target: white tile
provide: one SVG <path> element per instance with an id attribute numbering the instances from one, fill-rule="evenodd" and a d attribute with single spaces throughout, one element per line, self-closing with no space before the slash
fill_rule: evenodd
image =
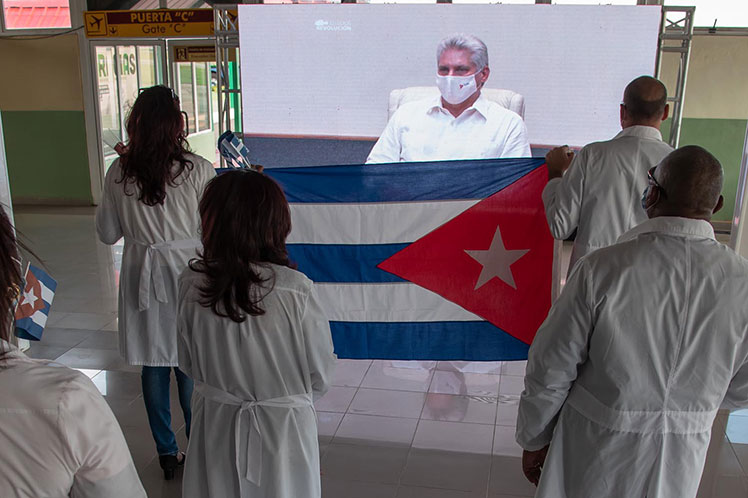
<path id="1" fill-rule="evenodd" d="M 534 496 L 536 487 L 529 483 L 522 472 L 521 463 L 521 458 L 515 457 L 494 455 L 492 459 L 488 497 L 493 498 L 503 497 L 506 495 L 528 497 Z"/>
<path id="2" fill-rule="evenodd" d="M 731 444 L 732 448 L 736 455 L 741 466 L 742 470 L 745 475 L 748 475 L 748 444 Z"/>
<path id="3" fill-rule="evenodd" d="M 519 396 L 500 395 L 497 408 L 496 425 L 501 426 L 506 426 L 515 427 L 516 425 L 519 403 Z"/>
<path id="4" fill-rule="evenodd" d="M 398 490 L 397 498 L 485 498 L 485 491 L 469 491 L 446 489 L 441 489 L 433 487 L 407 486 L 401 486 Z"/>
<path id="5" fill-rule="evenodd" d="M 315 407 L 317 411 L 335 412 L 342 413 L 346 412 L 356 392 L 356 388 L 346 387 L 332 386 L 324 396 L 315 402 Z"/>
<path id="6" fill-rule="evenodd" d="M 420 420 L 413 443 L 414 448 L 438 450 L 478 454 L 490 454 L 494 429 L 493 425 L 472 424 L 452 422 Z"/>
<path id="7" fill-rule="evenodd" d="M 522 393 L 524 389 L 524 377 L 512 376 L 506 375 L 502 375 L 499 386 L 499 393 L 509 395 L 518 395 Z"/>
<path id="8" fill-rule="evenodd" d="M 501 375 L 518 376 L 524 377 L 526 368 L 527 360 L 523 360 L 521 361 L 507 361 L 503 363 L 501 371 Z"/>
<path id="9" fill-rule="evenodd" d="M 510 426 L 496 426 L 495 430 L 493 446 L 493 454 L 495 455 L 515 457 L 521 457 L 523 450 L 516 442 L 515 437 L 515 428 Z"/>
<path id="10" fill-rule="evenodd" d="M 404 391 L 400 391 L 360 388 L 356 394 L 348 410 L 349 413 L 372 415 L 378 415 L 409 418 L 419 418 L 424 404 L 426 393 Z"/>
<path id="11" fill-rule="evenodd" d="M 324 437 L 331 438 L 335 433 L 343 417 L 343 413 L 323 412 L 317 411 L 317 420 L 318 434 L 320 438 Z"/>
<path id="12" fill-rule="evenodd" d="M 119 398 L 126 400 L 132 401 L 139 397 L 142 393 L 142 386 L 140 374 L 120 371 L 109 371 L 105 370 L 91 378 L 99 391 L 103 396 Z"/>
<path id="13" fill-rule="evenodd" d="M 469 395 L 490 396 L 494 397 L 498 396 L 499 386 L 499 376 L 491 374 L 467 373 L 440 371 L 436 371 L 430 387 L 429 392 L 446 394 Z"/>
<path id="14" fill-rule="evenodd" d="M 408 455 L 408 461 L 401 477 L 401 485 L 408 486 L 477 492 L 486 492 L 491 462 L 491 456 L 484 454 L 476 454 L 413 448 Z"/>
<path id="15" fill-rule="evenodd" d="M 55 361 L 73 368 L 100 369 L 98 370 L 108 369 L 110 365 L 121 359 L 118 352 L 113 350 L 105 350 L 78 348 L 72 348 L 61 356 L 56 359 Z"/>
<path id="16" fill-rule="evenodd" d="M 384 361 L 378 360 L 373 362 L 362 382 L 361 387 L 370 388 L 387 389 L 408 391 L 425 392 L 428 390 L 434 371 L 435 362 L 410 362 Z"/>
<path id="17" fill-rule="evenodd" d="M 334 376 L 333 375 L 332 385 L 336 386 L 359 387 L 372 362 L 371 360 L 363 360 L 339 359 L 336 360 Z"/>
<path id="18" fill-rule="evenodd" d="M 477 373 L 500 374 L 502 369 L 502 362 L 498 361 L 490 362 L 479 362 L 457 361 L 439 361 L 436 368 L 438 370 L 469 373 Z"/>
<path id="19" fill-rule="evenodd" d="M 94 330 L 98 330 L 112 322 L 115 318 L 112 313 L 106 313 L 102 314 L 98 313 L 68 313 L 56 323 L 56 328 L 87 329 Z"/>
<path id="20" fill-rule="evenodd" d="M 388 484 L 332 479 L 325 477 L 322 480 L 322 498 L 394 498 L 397 488 L 397 484 Z"/>
<path id="21" fill-rule="evenodd" d="M 428 393 L 421 418 L 428 420 L 435 420 L 470 423 L 489 424 L 494 424 L 497 401 L 495 397 L 465 396 L 446 394 Z"/>
<path id="22" fill-rule="evenodd" d="M 410 449 L 406 446 L 382 446 L 347 444 L 339 444 L 334 441 L 328 447 L 325 452 L 325 456 L 321 464 L 321 471 L 323 479 L 384 484 L 397 484 L 406 462 Z M 355 493 L 344 498 L 358 498 Z"/>
<path id="23" fill-rule="evenodd" d="M 412 419 L 351 414 L 346 413 L 337 431 L 332 443 L 343 443 L 365 445 L 390 445 L 407 446 L 411 444 L 418 420 Z"/>
<path id="24" fill-rule="evenodd" d="M 748 444 L 748 417 L 742 416 L 738 416 L 731 414 L 728 419 L 726 429 L 725 429 L 727 436 L 732 443 L 744 444 Z"/>

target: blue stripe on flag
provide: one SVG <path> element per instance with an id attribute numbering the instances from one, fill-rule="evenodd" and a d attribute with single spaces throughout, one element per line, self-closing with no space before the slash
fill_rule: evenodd
<path id="1" fill-rule="evenodd" d="M 405 280 L 390 273 L 376 268 L 378 264 L 409 245 L 407 242 L 397 244 L 378 244 L 358 245 L 336 244 L 289 244 L 287 247 L 290 259 L 298 264 L 298 269 L 315 282 L 359 283 L 364 282 L 370 283 L 405 282 Z"/>
<path id="2" fill-rule="evenodd" d="M 31 317 L 28 317 L 15 321 L 15 335 L 20 338 L 28 340 L 38 341 L 42 338 L 43 328 L 31 319 Z"/>
<path id="3" fill-rule="evenodd" d="M 54 292 L 57 286 L 57 282 L 45 272 L 39 268 L 30 264 L 29 271 L 33 273 L 39 282 Z"/>
<path id="4" fill-rule="evenodd" d="M 282 168 L 268 168 L 264 172 L 281 184 L 290 203 L 354 203 L 423 201 L 485 198 L 511 184 L 543 164 L 545 160 L 541 158 L 520 158 L 516 159 L 497 159 L 404 163 Z"/>
<path id="5" fill-rule="evenodd" d="M 335 351 L 339 358 L 365 359 L 420 360 L 460 360 L 471 361 L 526 360 L 529 346 L 488 322 L 342 322 L 330 321 Z"/>

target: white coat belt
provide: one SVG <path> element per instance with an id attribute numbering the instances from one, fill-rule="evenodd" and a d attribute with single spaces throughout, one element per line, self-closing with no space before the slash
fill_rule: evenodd
<path id="1" fill-rule="evenodd" d="M 140 273 L 138 294 L 139 302 L 139 311 L 146 311 L 150 306 L 151 289 L 152 287 L 157 301 L 163 303 L 168 302 L 161 261 L 154 261 L 154 260 L 163 258 L 163 252 L 172 250 L 191 249 L 197 249 L 201 247 L 201 242 L 197 239 L 180 240 L 166 241 L 158 243 L 150 244 L 133 241 L 135 245 L 145 246 L 146 250 Z"/>
<path id="2" fill-rule="evenodd" d="M 256 408 L 260 406 L 268 407 L 295 408 L 310 407 L 314 409 L 312 393 L 308 393 L 292 395 L 263 400 L 243 400 L 227 392 L 204 383 L 195 380 L 195 390 L 205 398 L 218 403 L 236 406 L 240 407 L 234 419 L 234 429 L 236 453 L 235 458 L 236 471 L 239 479 L 240 489 L 245 478 L 259 487 L 262 471 L 262 437 L 257 419 Z M 241 429 L 245 419 L 249 424 L 249 435 L 247 445 L 246 466 L 245 473 L 241 471 L 239 452 L 241 447 L 240 442 Z"/>
<path id="3" fill-rule="evenodd" d="M 717 413 L 717 409 L 706 411 L 620 411 L 606 406 L 580 385 L 576 384 L 572 389 L 567 400 L 570 406 L 588 419 L 600 425 L 616 431 L 646 434 L 656 433 L 693 434 L 711 431 L 713 421 Z"/>

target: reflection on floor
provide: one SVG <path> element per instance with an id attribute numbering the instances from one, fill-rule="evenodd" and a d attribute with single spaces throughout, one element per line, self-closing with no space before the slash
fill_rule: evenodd
<path id="1" fill-rule="evenodd" d="M 533 496 L 534 488 L 523 478 L 520 468 L 520 449 L 514 441 L 514 427 L 525 362 L 490 363 L 339 360 L 333 389 L 317 403 L 324 498 L 495 498 Z M 126 365 L 117 354 L 116 285 L 121 247 L 111 248 L 96 242 L 92 209 L 27 209 L 16 211 L 16 222 L 27 243 L 43 260 L 60 285 L 43 341 L 32 346 L 30 356 L 52 359 L 87 373 L 102 392 L 120 422 L 145 488 L 150 498 L 181 497 L 180 481 L 163 482 L 144 410 L 138 369 Z M 716 421 L 699 498 L 745 498 L 748 494 L 748 409 L 728 415 L 720 415 Z M 187 447 L 173 385 L 172 408 L 180 446 Z"/>

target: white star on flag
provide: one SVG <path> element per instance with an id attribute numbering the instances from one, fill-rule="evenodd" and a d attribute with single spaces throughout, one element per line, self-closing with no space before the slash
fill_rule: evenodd
<path id="1" fill-rule="evenodd" d="M 515 289 L 517 289 L 513 275 L 510 266 L 527 253 L 530 249 L 510 250 L 506 249 L 502 239 L 498 225 L 490 246 L 488 250 L 466 250 L 464 251 L 483 266 L 474 290 L 476 290 L 495 277 L 498 278 Z"/>
<path id="2" fill-rule="evenodd" d="M 23 296 L 23 304 L 27 304 L 34 308 L 35 301 L 39 298 L 34 294 L 33 290 L 27 291 L 29 292 L 24 291 Z"/>

